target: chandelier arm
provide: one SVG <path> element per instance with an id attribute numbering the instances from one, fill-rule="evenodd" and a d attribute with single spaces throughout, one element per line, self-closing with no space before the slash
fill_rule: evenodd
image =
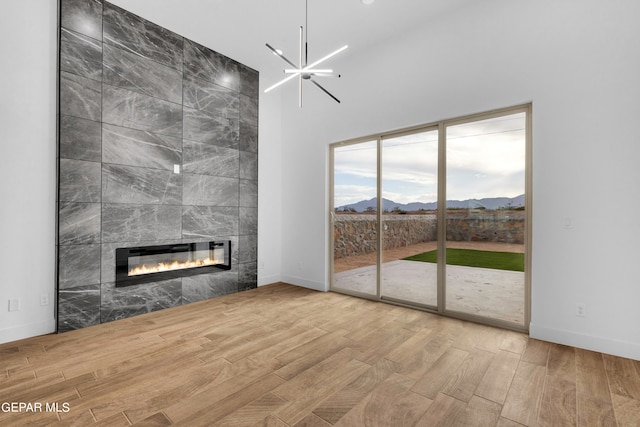
<path id="1" fill-rule="evenodd" d="M 314 72 L 309 74 L 319 77 L 323 77 L 340 78 L 341 76 L 340 74 L 329 72 Z"/>
<path id="2" fill-rule="evenodd" d="M 276 49 L 271 46 L 267 43 L 266 44 L 266 45 L 275 55 L 279 57 L 284 61 L 290 65 L 295 68 L 297 68 L 297 67 L 294 63 L 289 60 L 281 53 Z"/>
<path id="3" fill-rule="evenodd" d="M 299 74 L 292 74 L 275 84 L 264 90 L 264 93 L 266 93 L 270 91 L 296 77 Z"/>
<path id="4" fill-rule="evenodd" d="M 342 47 L 333 52 L 318 60 L 313 63 L 306 66 L 305 68 L 312 68 L 327 60 L 332 57 L 345 50 L 349 47 L 346 45 Z"/>
<path id="5" fill-rule="evenodd" d="M 314 80 L 312 79 L 310 79 L 311 82 L 329 96 L 338 103 L 341 103 L 341 101 L 336 97 L 332 94 L 326 89 Z"/>
<path id="6" fill-rule="evenodd" d="M 303 54 L 304 39 L 303 41 L 304 33 L 304 29 L 301 25 L 299 32 L 300 31 L 299 55 L 299 69 L 303 69 L 304 65 L 306 65 L 304 61 Z M 301 72 L 298 74 L 299 98 L 299 108 L 302 108 L 302 104 L 303 76 Z"/>

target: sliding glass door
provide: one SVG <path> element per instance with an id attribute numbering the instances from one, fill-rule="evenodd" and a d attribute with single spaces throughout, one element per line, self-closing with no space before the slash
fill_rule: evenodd
<path id="1" fill-rule="evenodd" d="M 527 331 L 529 319 L 530 175 L 529 161 L 531 120 L 530 106 L 523 106 L 433 124 L 332 145 L 330 149 L 331 169 L 330 286 L 332 290 L 363 297 L 411 306 L 456 317 Z"/>
<path id="2" fill-rule="evenodd" d="M 435 308 L 437 304 L 437 264 L 417 261 L 423 253 L 437 254 L 438 139 L 438 127 L 432 129 L 415 131 L 381 138 L 382 237 L 381 294 L 383 298 Z"/>
<path id="3" fill-rule="evenodd" d="M 526 112 L 517 112 L 512 114 L 463 121 L 446 126 L 446 242 L 445 310 L 517 324 L 524 327 L 525 289 L 525 221 L 527 208 L 525 200 L 526 132 Z"/>
<path id="4" fill-rule="evenodd" d="M 355 294 L 379 296 L 378 283 L 379 231 L 377 209 L 378 144 L 377 140 L 364 141 L 334 146 L 331 152 L 333 171 L 332 177 L 333 189 L 331 219 L 332 217 L 332 269 L 333 273 L 332 288 Z"/>

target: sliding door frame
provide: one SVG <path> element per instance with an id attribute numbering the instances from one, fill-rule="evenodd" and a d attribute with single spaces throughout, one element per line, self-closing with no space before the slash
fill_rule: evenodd
<path id="1" fill-rule="evenodd" d="M 451 317 L 522 332 L 528 332 L 531 318 L 532 210 L 532 104 L 529 103 L 431 123 L 334 143 L 329 145 L 329 270 L 329 290 L 349 295 L 416 309 Z M 517 113 L 525 113 L 525 236 L 524 309 L 524 321 L 522 325 L 502 320 L 460 312 L 446 310 L 446 209 L 439 208 L 446 205 L 446 129 L 451 126 L 489 119 Z M 437 129 L 438 131 L 438 178 L 437 245 L 438 251 L 437 278 L 437 307 L 434 309 L 428 306 L 382 297 L 381 292 L 381 267 L 383 259 L 382 189 L 382 140 Z M 377 141 L 377 187 L 376 191 L 377 197 L 376 219 L 377 223 L 377 243 L 376 294 L 367 294 L 334 287 L 334 224 L 335 220 L 334 191 L 335 182 L 334 173 L 335 148 L 371 141 Z"/>

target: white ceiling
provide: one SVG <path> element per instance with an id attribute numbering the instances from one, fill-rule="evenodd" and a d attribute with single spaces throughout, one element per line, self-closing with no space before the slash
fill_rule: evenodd
<path id="1" fill-rule="evenodd" d="M 113 3 L 175 32 L 224 54 L 261 72 L 265 77 L 273 79 L 281 77 L 284 63 L 271 54 L 265 46 L 265 42 L 283 50 L 285 55 L 296 64 L 298 57 L 299 27 L 305 24 L 305 0 L 109 0 Z M 348 43 L 349 49 L 339 56 L 354 56 L 367 47 L 419 25 L 429 25 L 429 22 L 451 12 L 474 0 L 377 0 L 371 5 L 363 5 L 360 0 L 308 0 L 308 27 L 309 61 L 317 59 Z M 339 57 L 335 57 L 331 65 L 339 72 Z"/>

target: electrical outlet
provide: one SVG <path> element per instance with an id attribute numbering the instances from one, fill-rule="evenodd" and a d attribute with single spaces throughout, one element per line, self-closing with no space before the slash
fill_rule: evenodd
<path id="1" fill-rule="evenodd" d="M 8 303 L 8 311 L 11 312 L 19 311 L 20 309 L 20 299 L 10 299 Z"/>
<path id="2" fill-rule="evenodd" d="M 583 303 L 576 303 L 576 316 L 581 317 L 586 317 L 586 305 Z"/>
<path id="3" fill-rule="evenodd" d="M 40 304 L 41 306 L 45 306 L 49 305 L 49 295 L 47 294 L 41 294 L 40 299 Z"/>

